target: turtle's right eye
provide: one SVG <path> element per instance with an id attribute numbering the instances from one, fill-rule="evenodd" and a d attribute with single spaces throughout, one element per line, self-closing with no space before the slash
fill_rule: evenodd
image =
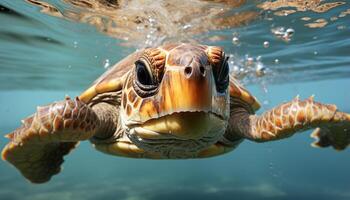
<path id="1" fill-rule="evenodd" d="M 138 95 L 142 97 L 146 97 L 154 95 L 157 90 L 158 86 L 158 84 L 154 77 L 149 64 L 148 62 L 142 59 L 141 59 L 135 62 L 135 74 L 133 84 L 135 90 Z"/>
<path id="2" fill-rule="evenodd" d="M 152 73 L 147 64 L 146 64 L 142 61 L 138 61 L 135 63 L 136 67 L 136 78 L 139 83 L 145 86 L 155 85 L 154 82 Z"/>

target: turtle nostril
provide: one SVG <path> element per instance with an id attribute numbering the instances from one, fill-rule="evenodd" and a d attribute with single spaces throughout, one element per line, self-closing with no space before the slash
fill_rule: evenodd
<path id="1" fill-rule="evenodd" d="M 192 67 L 186 66 L 188 67 L 185 67 L 184 71 L 186 76 L 190 76 L 192 72 Z"/>
<path id="2" fill-rule="evenodd" d="M 200 72 L 202 76 L 205 76 L 205 68 L 202 66 L 200 66 Z"/>

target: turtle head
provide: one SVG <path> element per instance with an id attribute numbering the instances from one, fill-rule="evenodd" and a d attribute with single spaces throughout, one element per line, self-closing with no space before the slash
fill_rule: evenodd
<path id="1" fill-rule="evenodd" d="M 229 71 L 227 58 L 221 48 L 217 47 L 187 44 L 182 44 L 178 45 L 168 45 L 157 48 L 151 48 L 144 50 L 143 55 L 139 57 L 125 82 L 122 95 L 121 112 L 121 120 L 123 125 L 129 130 L 131 135 L 135 135 L 139 138 L 146 139 L 174 138 L 186 140 L 186 139 L 217 138 L 223 134 L 226 128 L 229 114 L 229 93 L 228 89 L 229 81 Z"/>

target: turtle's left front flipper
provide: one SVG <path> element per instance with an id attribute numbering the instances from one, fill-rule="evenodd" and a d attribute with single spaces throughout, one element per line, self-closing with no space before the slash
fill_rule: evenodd
<path id="1" fill-rule="evenodd" d="M 79 141 L 88 139 L 94 135 L 100 123 L 96 114 L 91 108 L 77 98 L 73 100 L 67 97 L 65 100 L 51 104 L 46 106 L 38 107 L 36 113 L 22 121 L 23 125 L 11 133 L 5 136 L 11 140 L 4 148 L 2 152 L 2 158 L 12 164 L 30 181 L 36 183 L 40 183 L 48 181 L 52 175 L 58 174 L 61 168 L 60 166 L 63 162 L 63 156 L 69 153 L 77 145 Z"/>
<path id="2" fill-rule="evenodd" d="M 313 101 L 313 96 L 301 102 L 298 97 L 291 101 L 280 105 L 262 114 L 261 116 L 244 114 L 246 116 L 241 118 L 247 121 L 239 121 L 241 125 L 237 126 L 239 130 L 239 134 L 244 137 L 256 141 L 260 141 L 262 142 L 281 139 L 289 137 L 297 132 L 312 128 L 316 128 L 312 135 L 310 135 L 318 140 L 311 145 L 321 147 L 333 146 L 336 150 L 344 150 L 350 143 L 350 114 L 339 111 L 335 105 L 325 104 Z M 238 113 L 242 116 L 242 112 L 236 112 Z"/>

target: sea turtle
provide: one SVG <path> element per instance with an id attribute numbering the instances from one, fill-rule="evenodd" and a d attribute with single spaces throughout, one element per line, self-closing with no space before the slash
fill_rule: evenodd
<path id="1" fill-rule="evenodd" d="M 60 172 L 60 166 L 63 162 L 63 157 L 76 147 L 78 142 L 89 139 L 96 149 L 108 154 L 136 158 L 166 159 L 203 158 L 223 154 L 231 151 L 245 139 L 260 142 L 264 142 L 286 138 L 301 130 L 316 128 L 312 135 L 317 141 L 312 145 L 320 147 L 332 146 L 339 150 L 345 149 L 350 143 L 350 115 L 339 111 L 335 105 L 322 104 L 314 101 L 312 97 L 302 101 L 298 98 L 278 106 L 258 116 L 253 113 L 261 106 L 255 98 L 229 74 L 228 58 L 220 47 L 181 43 L 140 50 L 130 55 L 118 63 L 99 78 L 90 88 L 74 99 L 67 97 L 62 101 L 38 108 L 36 113 L 23 120 L 22 126 L 6 136 L 10 140 L 2 152 L 2 158 L 15 166 L 26 178 L 35 183 L 46 182 L 54 175 Z"/>

